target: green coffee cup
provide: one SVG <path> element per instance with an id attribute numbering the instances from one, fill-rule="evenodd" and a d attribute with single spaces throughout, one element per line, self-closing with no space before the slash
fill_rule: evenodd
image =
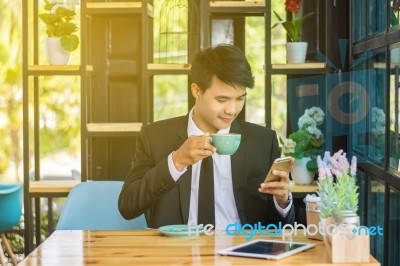
<path id="1" fill-rule="evenodd" d="M 217 153 L 221 155 L 233 155 L 237 150 L 240 144 L 241 139 L 241 135 L 236 133 L 223 133 L 221 134 L 211 134 L 210 136 L 212 145 L 217 149 Z"/>

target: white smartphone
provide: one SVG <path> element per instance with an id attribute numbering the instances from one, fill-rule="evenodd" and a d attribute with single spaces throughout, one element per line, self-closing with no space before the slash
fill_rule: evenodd
<path id="1" fill-rule="evenodd" d="M 275 159 L 264 181 L 264 182 L 268 182 L 279 181 L 280 179 L 280 177 L 273 175 L 272 172 L 274 170 L 286 171 L 292 158 L 292 157 L 288 156 L 290 157 L 284 157 Z"/>

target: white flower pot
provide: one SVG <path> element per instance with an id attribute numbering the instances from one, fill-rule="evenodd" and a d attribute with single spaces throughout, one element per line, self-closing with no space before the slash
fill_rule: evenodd
<path id="1" fill-rule="evenodd" d="M 65 65 L 67 64 L 69 60 L 70 52 L 65 50 L 61 45 L 59 37 L 48 37 L 45 42 L 46 46 L 46 52 L 49 64 L 52 65 Z"/>
<path id="2" fill-rule="evenodd" d="M 287 63 L 305 63 L 306 56 L 308 43 L 306 42 L 288 42 L 290 43 L 286 43 L 287 57 Z"/>
<path id="3" fill-rule="evenodd" d="M 307 162 L 311 159 L 309 157 L 305 157 L 301 159 L 296 159 L 293 167 L 292 172 L 291 170 L 293 180 L 295 184 L 303 185 L 307 184 L 311 184 L 314 179 L 314 173 L 308 171 L 306 166 Z"/>

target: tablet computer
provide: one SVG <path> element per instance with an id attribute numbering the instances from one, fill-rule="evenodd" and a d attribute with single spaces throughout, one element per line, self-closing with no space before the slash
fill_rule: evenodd
<path id="1" fill-rule="evenodd" d="M 305 250 L 311 248 L 315 246 L 315 244 L 307 243 L 293 242 L 274 240 L 255 240 L 248 242 L 228 248 L 217 251 L 217 254 L 222 255 L 240 256 L 247 257 L 259 258 L 277 260 L 287 257 Z"/>

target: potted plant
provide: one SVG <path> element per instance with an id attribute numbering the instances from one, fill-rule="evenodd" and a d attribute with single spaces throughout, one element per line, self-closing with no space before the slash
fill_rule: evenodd
<path id="1" fill-rule="evenodd" d="M 312 16 L 315 12 L 311 12 L 301 17 L 300 6 L 301 0 L 285 0 L 285 8 L 286 12 L 291 12 L 292 16 L 291 20 L 284 20 L 279 16 L 277 12 L 273 11 L 278 20 L 278 22 L 274 24 L 272 28 L 282 25 L 286 31 L 289 38 L 291 42 L 286 43 L 287 53 L 287 59 L 288 63 L 304 63 L 305 61 L 308 43 L 304 42 L 300 42 L 301 28 L 304 22 Z"/>
<path id="2" fill-rule="evenodd" d="M 306 109 L 303 115 L 298 119 L 298 131 L 291 133 L 288 138 L 284 140 L 280 137 L 280 142 L 283 153 L 287 156 L 293 156 L 296 160 L 292 172 L 292 178 L 296 184 L 308 184 L 312 182 L 318 169 L 316 160 L 317 156 L 322 154 L 322 147 L 324 143 L 324 134 L 316 127 L 323 123 L 325 114 L 320 107 L 313 107 L 309 109 Z"/>
<path id="3" fill-rule="evenodd" d="M 354 217 L 357 216 L 359 197 L 359 188 L 356 183 L 357 157 L 353 156 L 350 164 L 348 160 L 347 161 L 346 153 L 340 150 L 331 156 L 330 152 L 326 151 L 323 156 L 317 156 L 318 172 L 318 194 L 320 199 L 319 203 L 321 227 L 322 227 L 324 243 L 327 245 L 329 241 L 326 234 L 327 226 L 333 222 L 346 224 L 352 220 L 354 221 Z"/>
<path id="4" fill-rule="evenodd" d="M 70 52 L 76 50 L 79 44 L 79 38 L 75 33 L 78 29 L 75 21 L 74 20 L 76 15 L 75 8 L 75 4 L 71 2 L 66 3 L 58 1 L 45 0 L 44 8 L 46 12 L 39 15 L 39 18 L 46 24 L 47 28 L 46 50 L 48 58 L 50 64 L 55 65 L 64 65 L 68 63 Z"/>

